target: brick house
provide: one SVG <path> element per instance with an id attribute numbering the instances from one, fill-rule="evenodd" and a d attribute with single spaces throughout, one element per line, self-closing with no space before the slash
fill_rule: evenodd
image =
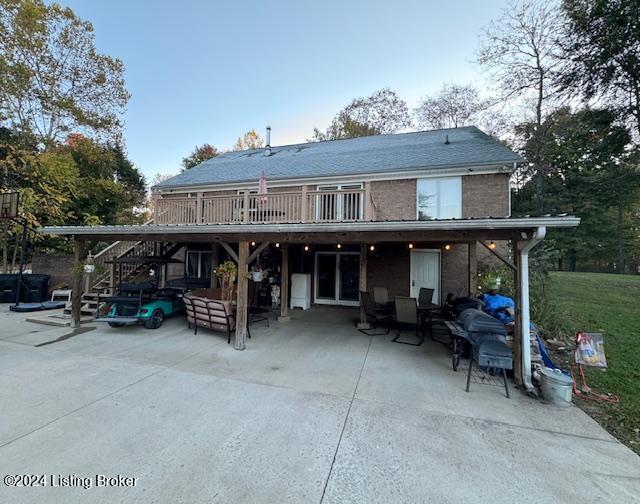
<path id="1" fill-rule="evenodd" d="M 447 294 L 466 295 L 475 293 L 478 256 L 492 253 L 517 271 L 519 307 L 517 318 L 520 327 L 528 327 L 528 251 L 544 238 L 547 227 L 570 227 L 578 225 L 578 219 L 569 216 L 512 218 L 510 206 L 510 175 L 522 158 L 475 127 L 458 128 L 271 147 L 260 149 L 224 153 L 153 187 L 154 219 L 148 225 L 45 228 L 44 233 L 74 235 L 77 241 L 102 240 L 114 242 L 109 254 L 134 253 L 138 249 L 163 246 L 184 260 L 184 268 L 166 272 L 166 278 L 184 275 L 208 278 L 217 263 L 229 257 L 238 262 L 241 271 L 265 251 L 276 257 L 282 280 L 281 318 L 287 319 L 289 307 L 289 280 L 292 273 L 309 275 L 311 304 L 358 304 L 358 291 L 386 285 L 391 296 L 416 296 L 421 286 L 435 289 L 434 301 L 440 302 Z M 245 348 L 245 330 L 240 323 L 236 333 L 236 348 Z M 239 284 L 237 306 L 246 307 L 247 289 Z M 258 194 L 258 182 L 263 173 L 269 186 L 266 194 Z M 521 374 L 527 381 L 527 359 L 523 355 Z"/>

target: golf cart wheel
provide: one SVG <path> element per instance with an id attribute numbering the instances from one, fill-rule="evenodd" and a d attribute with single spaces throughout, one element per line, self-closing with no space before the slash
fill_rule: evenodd
<path id="1" fill-rule="evenodd" d="M 145 328 L 150 329 L 155 329 L 159 328 L 162 324 L 164 319 L 164 312 L 160 309 L 156 309 L 152 314 L 152 316 L 147 320 L 144 323 Z"/>
<path id="2" fill-rule="evenodd" d="M 111 327 L 117 328 L 124 327 L 125 324 L 123 323 L 114 322 L 110 322 L 107 324 Z"/>

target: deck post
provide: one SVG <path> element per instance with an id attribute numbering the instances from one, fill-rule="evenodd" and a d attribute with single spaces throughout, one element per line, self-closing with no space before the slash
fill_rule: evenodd
<path id="1" fill-rule="evenodd" d="M 234 346 L 236 350 L 244 350 L 246 342 L 247 328 L 248 319 L 247 315 L 248 295 L 248 272 L 247 261 L 249 254 L 249 241 L 239 241 L 238 262 L 237 297 L 236 314 L 236 321 L 235 342 Z"/>
<path id="2" fill-rule="evenodd" d="M 477 251 L 476 242 L 474 241 L 468 243 L 468 266 L 469 282 L 468 286 L 469 292 L 469 296 L 473 297 L 476 293 L 477 289 Z"/>
<path id="3" fill-rule="evenodd" d="M 76 239 L 74 243 L 74 272 L 72 292 L 72 305 L 71 310 L 73 327 L 78 328 L 80 327 L 83 280 L 84 274 L 83 263 L 85 255 L 85 243 Z"/>
<path id="4" fill-rule="evenodd" d="M 200 192 L 197 192 L 196 197 L 196 223 L 198 224 L 202 223 L 203 219 L 202 213 L 203 205 L 202 198 L 204 193 Z"/>
<path id="5" fill-rule="evenodd" d="M 249 192 L 248 190 L 243 193 L 243 222 L 245 223 L 249 223 L 250 221 L 250 213 Z"/>
<path id="6" fill-rule="evenodd" d="M 359 271 L 359 291 L 363 292 L 367 291 L 367 247 L 365 243 L 360 244 Z M 363 304 L 360 301 L 360 321 L 357 325 L 357 329 L 369 329 L 370 327 L 367 321 L 367 319 Z"/>
<path id="7" fill-rule="evenodd" d="M 372 216 L 371 191 L 371 182 L 367 181 L 364 185 L 364 220 L 369 221 L 373 220 Z"/>
<path id="8" fill-rule="evenodd" d="M 308 217 L 307 215 L 308 207 L 308 189 L 306 185 L 303 185 L 301 191 L 301 220 L 302 222 L 306 222 Z"/>
<path id="9" fill-rule="evenodd" d="M 281 246 L 281 279 L 280 302 L 281 306 L 280 315 L 278 318 L 278 322 L 286 322 L 290 320 L 289 311 L 289 247 L 287 243 L 283 243 Z"/>

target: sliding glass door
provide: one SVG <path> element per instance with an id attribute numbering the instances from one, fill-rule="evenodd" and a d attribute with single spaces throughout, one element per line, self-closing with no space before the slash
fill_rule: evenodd
<path id="1" fill-rule="evenodd" d="M 319 304 L 329 304 L 358 305 L 359 293 L 359 252 L 317 252 L 315 264 L 315 302 Z"/>

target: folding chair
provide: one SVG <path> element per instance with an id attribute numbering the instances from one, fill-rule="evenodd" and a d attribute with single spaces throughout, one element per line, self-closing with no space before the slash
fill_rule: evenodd
<path id="1" fill-rule="evenodd" d="M 363 308 L 367 322 L 373 327 L 370 329 L 357 329 L 362 333 L 369 336 L 385 335 L 389 333 L 392 317 L 390 313 L 381 313 L 377 311 L 370 294 L 365 291 L 360 291 L 360 303 Z M 377 329 L 386 324 L 386 331 L 382 332 L 376 331 Z"/>
<path id="2" fill-rule="evenodd" d="M 420 346 L 424 341 L 424 334 L 418 314 L 416 299 L 409 297 L 395 297 L 395 305 L 397 329 L 397 336 L 391 340 L 394 342 L 415 346 Z M 417 337 L 419 338 L 419 342 L 415 343 L 400 341 L 402 327 L 406 327 L 413 328 Z"/>

